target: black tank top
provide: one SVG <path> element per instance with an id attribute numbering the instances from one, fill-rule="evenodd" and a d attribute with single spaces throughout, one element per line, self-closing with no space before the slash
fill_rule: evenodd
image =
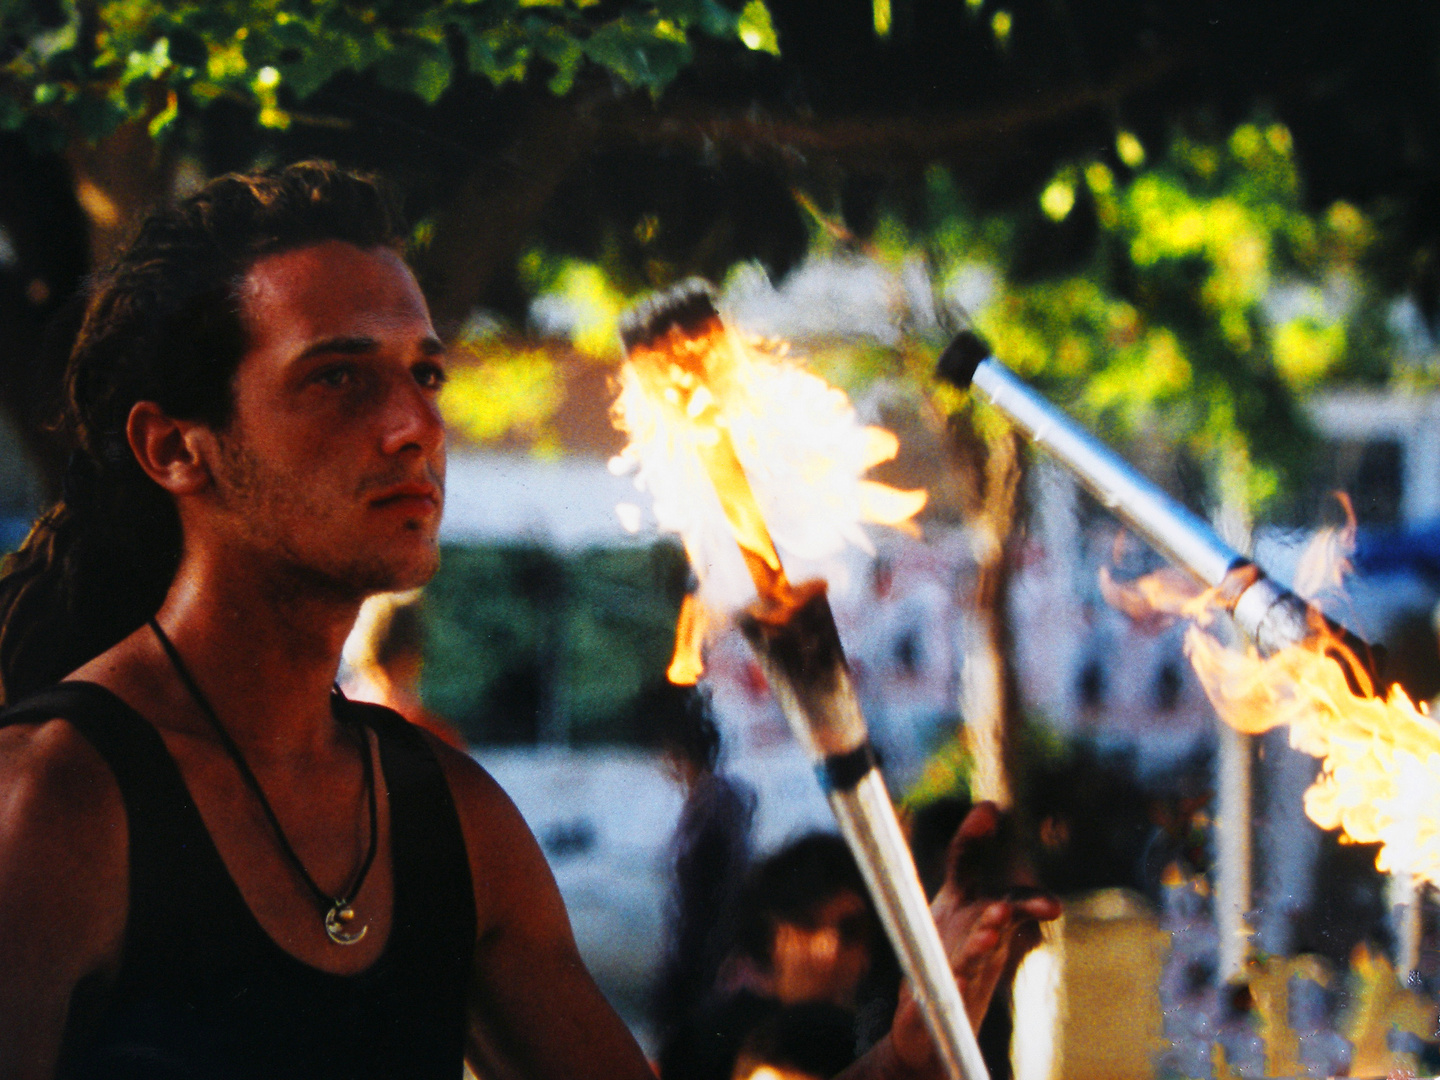
<path id="1" fill-rule="evenodd" d="M 95 684 L 71 681 L 47 690 L 0 715 L 0 725 L 59 717 L 68 720 L 94 745 L 116 777 L 127 813 L 129 842 L 129 911 L 119 972 L 112 981 L 82 983 L 73 994 L 58 1073 L 65 1080 L 427 1080 L 459 1080 L 462 1074 L 465 1008 L 476 934 L 473 889 L 458 815 L 439 764 L 418 730 L 388 709 L 337 699 L 337 710 L 375 730 L 389 799 L 394 886 L 393 926 L 381 957 L 359 975 L 325 973 L 284 952 L 255 920 L 216 849 L 158 731 L 114 694 Z"/>

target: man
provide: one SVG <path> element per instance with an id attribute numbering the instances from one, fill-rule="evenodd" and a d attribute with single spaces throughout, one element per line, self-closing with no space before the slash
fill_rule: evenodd
<path id="1" fill-rule="evenodd" d="M 403 232 L 375 185 L 327 165 L 307 163 L 267 175 L 224 177 L 152 220 L 94 293 L 67 372 L 67 423 L 76 444 L 63 503 L 42 518 L 0 583 L 0 677 L 12 709 L 0 734 L 0 1075 L 12 1080 L 55 1077 L 458 1077 L 463 1056 L 479 1069 L 553 1078 L 646 1078 L 648 1063 L 584 970 L 545 860 L 512 804 L 481 768 L 382 709 L 350 703 L 331 691 L 343 642 L 366 595 L 421 586 L 435 571 L 445 460 L 438 401 L 446 361 L 415 280 L 398 253 Z M 1019 929 L 1049 906 L 963 903 L 957 892 L 941 912 L 971 1009 L 982 1011 Z M 856 1068 L 866 1075 L 923 1076 L 935 1066 L 915 1008 L 903 1004 L 889 1039 Z"/>

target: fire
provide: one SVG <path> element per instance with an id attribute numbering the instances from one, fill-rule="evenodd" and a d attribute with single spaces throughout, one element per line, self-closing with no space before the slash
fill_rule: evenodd
<path id="1" fill-rule="evenodd" d="M 726 327 L 712 309 L 709 317 L 683 325 L 670 324 L 630 346 L 613 412 L 615 422 L 631 441 L 610 464 L 616 474 L 634 473 L 636 486 L 650 494 L 659 528 L 679 534 L 699 581 L 698 592 L 682 611 L 675 658 L 668 673 L 673 682 L 694 682 L 702 672 L 700 650 L 709 616 L 745 608 L 758 597 L 763 607 L 789 607 L 797 598 L 780 558 L 782 551 L 794 570 L 809 574 L 850 544 L 871 553 L 874 549 L 861 524 L 904 525 L 926 504 L 925 491 L 903 491 L 862 478 L 867 469 L 895 457 L 899 443 L 890 432 L 860 424 L 847 397 L 776 348 L 763 348 Z"/>
<path id="2" fill-rule="evenodd" d="M 1312 638 L 1268 656 L 1227 646 L 1205 629 L 1225 607 L 1226 589 L 1203 590 L 1170 570 L 1118 585 L 1102 570 L 1102 591 L 1115 607 L 1142 621 L 1176 614 L 1192 620 L 1185 637 L 1185 651 L 1217 715 L 1238 731 L 1255 735 L 1286 724 L 1291 746 L 1321 760 L 1320 775 L 1304 796 L 1305 813 L 1322 829 L 1341 829 L 1352 842 L 1381 844 L 1376 864 L 1383 872 L 1404 871 L 1440 885 L 1440 758 L 1440 727 L 1396 685 L 1379 694 L 1359 661 L 1321 618 L 1312 618 Z M 1300 561 L 1304 587 L 1311 593 L 1339 582 L 1338 570 L 1353 544 L 1353 514 L 1343 529 L 1321 531 Z"/>
<path id="3" fill-rule="evenodd" d="M 1353 568 L 1348 556 L 1355 548 L 1357 521 L 1351 501 L 1345 492 L 1334 492 L 1335 496 L 1343 511 L 1345 518 L 1344 526 L 1322 528 L 1305 550 L 1296 568 L 1294 590 L 1297 595 L 1309 599 L 1329 589 L 1339 589 Z"/>
<path id="4" fill-rule="evenodd" d="M 1305 795 L 1306 814 L 1323 829 L 1341 828 L 1353 842 L 1382 844 L 1376 864 L 1383 871 L 1406 870 L 1433 883 L 1440 883 L 1440 809 L 1434 793 L 1440 790 L 1440 729 L 1396 684 L 1383 696 L 1359 697 L 1347 682 L 1347 662 L 1335 655 L 1335 642 L 1322 639 L 1285 649 L 1268 658 L 1227 648 L 1193 624 L 1186 633 L 1186 651 L 1210 700 L 1223 720 L 1244 733 L 1257 734 L 1285 724 L 1293 747 L 1322 760 L 1320 775 Z"/>

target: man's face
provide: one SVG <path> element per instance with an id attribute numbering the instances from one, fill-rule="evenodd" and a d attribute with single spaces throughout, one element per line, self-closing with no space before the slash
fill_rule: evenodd
<path id="1" fill-rule="evenodd" d="M 444 441 L 436 399 L 445 376 L 443 352 L 415 279 L 399 257 L 387 249 L 363 250 L 339 241 L 328 241 L 261 258 L 245 277 L 241 309 L 249 344 L 234 377 L 235 408 L 231 423 L 217 437 L 220 453 L 214 472 L 217 508 L 229 543 L 313 582 L 356 596 L 423 585 L 438 566 L 437 534 L 443 501 Z"/>
<path id="2" fill-rule="evenodd" d="M 772 952 L 772 967 L 775 996 L 783 1003 L 824 1002 L 853 1008 L 857 990 L 870 965 L 870 915 L 866 898 L 847 887 L 824 901 L 804 924 L 781 921 L 776 923 Z"/>

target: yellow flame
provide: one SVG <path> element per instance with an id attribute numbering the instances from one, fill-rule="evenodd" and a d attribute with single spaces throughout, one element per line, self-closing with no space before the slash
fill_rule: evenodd
<path id="1" fill-rule="evenodd" d="M 1383 871 L 1405 870 L 1440 885 L 1440 727 L 1395 684 L 1384 694 L 1375 693 L 1363 666 L 1318 616 L 1312 619 L 1312 638 L 1267 657 L 1226 646 L 1203 629 L 1237 592 L 1223 588 L 1201 592 L 1173 571 L 1164 571 L 1118 586 L 1102 571 L 1102 591 L 1116 607 L 1137 620 L 1179 614 L 1194 620 L 1185 635 L 1185 651 L 1217 715 L 1238 731 L 1255 735 L 1286 724 L 1291 746 L 1321 760 L 1320 775 L 1304 796 L 1305 813 L 1324 830 L 1339 828 L 1353 842 L 1381 844 L 1376 866 Z M 1353 524 L 1342 530 L 1321 532 L 1303 558 L 1310 584 L 1319 587 L 1339 580 L 1338 569 L 1353 542 Z"/>
<path id="2" fill-rule="evenodd" d="M 1440 730 L 1395 684 L 1384 697 L 1359 698 L 1350 688 L 1343 665 L 1311 644 L 1292 646 L 1266 659 L 1229 649 L 1193 626 L 1186 635 L 1186 650 L 1206 692 L 1220 717 L 1239 731 L 1256 734 L 1282 724 L 1290 726 L 1290 745 L 1322 760 L 1321 774 L 1305 795 L 1305 813 L 1323 829 L 1341 828 L 1355 842 L 1382 844 L 1376 864 L 1382 870 L 1406 869 L 1432 883 L 1440 883 L 1440 810 L 1435 793 L 1440 790 Z"/>
<path id="3" fill-rule="evenodd" d="M 758 597 L 770 607 L 788 605 L 795 599 L 779 555 L 803 569 L 838 555 L 847 544 L 874 551 L 862 523 L 904 526 L 926 503 L 925 491 L 903 491 L 862 478 L 867 469 L 895 457 L 899 441 L 889 432 L 860 424 L 847 397 L 777 349 L 761 349 L 712 319 L 698 329 L 671 328 L 658 339 L 634 345 L 620 375 L 614 420 L 630 441 L 615 463 L 617 471 L 634 471 L 637 487 L 650 493 L 659 527 L 680 535 L 701 585 L 682 613 L 671 677 L 698 678 L 705 623 L 696 613 L 701 606 L 714 614 L 739 609 Z"/>
<path id="4" fill-rule="evenodd" d="M 703 673 L 702 651 L 704 639 L 710 623 L 709 612 L 694 594 L 687 594 L 683 599 L 680 613 L 677 621 L 675 647 L 671 662 L 667 670 L 667 680 L 676 685 L 695 685 Z"/>

